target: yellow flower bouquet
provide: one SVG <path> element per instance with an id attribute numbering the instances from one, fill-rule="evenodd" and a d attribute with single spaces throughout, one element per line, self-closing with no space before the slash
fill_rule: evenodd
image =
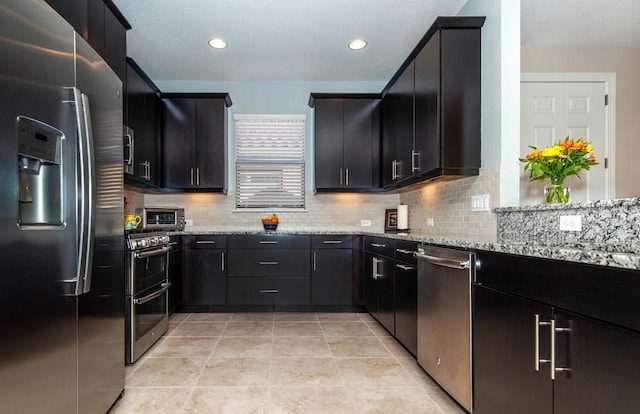
<path id="1" fill-rule="evenodd" d="M 549 179 L 552 188 L 545 189 L 545 199 L 547 203 L 551 203 L 555 202 L 564 203 L 568 202 L 568 193 L 563 187 L 564 179 L 575 174 L 580 179 L 579 172 L 583 170 L 589 170 L 591 166 L 597 165 L 596 159 L 592 147 L 590 143 L 582 139 L 573 140 L 567 137 L 564 140 L 552 146 L 541 149 L 531 146 L 532 151 L 523 158 L 518 159 L 525 163 L 524 171 L 530 171 L 530 181 L 533 181 Z"/>

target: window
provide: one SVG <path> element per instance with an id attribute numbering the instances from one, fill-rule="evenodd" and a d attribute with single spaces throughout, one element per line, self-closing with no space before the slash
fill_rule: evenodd
<path id="1" fill-rule="evenodd" d="M 234 115 L 236 126 L 236 209 L 264 209 L 283 208 L 304 209 L 305 205 L 304 161 L 305 133 L 305 115 Z"/>

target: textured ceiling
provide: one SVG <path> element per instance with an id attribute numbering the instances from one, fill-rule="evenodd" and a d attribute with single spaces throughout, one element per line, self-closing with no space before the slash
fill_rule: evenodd
<path id="1" fill-rule="evenodd" d="M 196 80 L 239 81 L 388 81 L 437 16 L 456 15 L 467 0 L 148 0 L 113 0 L 134 28 L 128 32 L 128 52 L 154 81 Z M 522 0 L 522 43 L 526 45 L 547 45 L 640 47 L 640 0 Z M 347 42 L 358 37 L 365 38 L 370 45 L 363 50 L 354 52 L 347 49 Z M 213 37 L 222 37 L 230 44 L 225 50 L 212 50 L 206 42 Z"/>

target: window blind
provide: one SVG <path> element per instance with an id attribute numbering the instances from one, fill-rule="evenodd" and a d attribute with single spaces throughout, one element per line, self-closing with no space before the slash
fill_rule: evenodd
<path id="1" fill-rule="evenodd" d="M 294 115 L 271 116 L 267 115 L 235 115 L 236 127 L 236 208 L 242 209 L 290 208 L 301 209 L 305 207 L 304 159 L 305 145 L 305 117 Z"/>

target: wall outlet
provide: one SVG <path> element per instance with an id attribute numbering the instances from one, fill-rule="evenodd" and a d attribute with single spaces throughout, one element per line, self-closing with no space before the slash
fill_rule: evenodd
<path id="1" fill-rule="evenodd" d="M 433 227 L 435 226 L 434 219 L 432 218 L 427 218 L 427 227 Z"/>
<path id="2" fill-rule="evenodd" d="M 361 227 L 371 227 L 372 223 L 371 220 L 363 219 L 361 221 Z"/>
<path id="3" fill-rule="evenodd" d="M 570 216 L 560 216 L 560 231 L 582 231 L 581 215 L 572 215 Z"/>
<path id="4" fill-rule="evenodd" d="M 185 219 L 185 227 L 189 227 L 193 226 L 193 219 Z"/>
<path id="5" fill-rule="evenodd" d="M 473 195 L 471 198 L 471 211 L 480 212 L 490 212 L 489 202 L 490 198 L 489 194 L 484 194 L 482 195 Z"/>

